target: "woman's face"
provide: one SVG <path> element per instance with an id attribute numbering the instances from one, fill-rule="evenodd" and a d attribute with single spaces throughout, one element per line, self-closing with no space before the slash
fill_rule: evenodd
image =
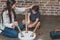
<path id="1" fill-rule="evenodd" d="M 16 3 L 12 5 L 12 9 L 14 9 L 16 7 Z"/>

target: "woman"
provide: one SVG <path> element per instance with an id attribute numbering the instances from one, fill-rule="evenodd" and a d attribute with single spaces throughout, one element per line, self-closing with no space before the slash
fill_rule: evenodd
<path id="1" fill-rule="evenodd" d="M 0 27 L 0 31 L 2 31 L 0 33 L 4 36 L 16 38 L 14 37 L 18 37 L 18 32 L 16 27 L 18 26 L 22 29 L 24 29 L 24 28 L 23 24 L 17 22 L 16 18 L 16 14 L 20 14 L 18 13 L 23 12 L 28 9 L 32 7 L 33 6 L 26 8 L 21 8 L 15 7 L 16 5 L 16 1 L 14 0 L 7 0 L 6 4 L 6 8 L 3 10 L 1 15 L 2 17 L 2 27 Z"/>

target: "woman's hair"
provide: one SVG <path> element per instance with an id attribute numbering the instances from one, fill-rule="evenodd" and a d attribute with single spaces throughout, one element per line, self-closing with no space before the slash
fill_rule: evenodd
<path id="1" fill-rule="evenodd" d="M 39 12 L 39 7 L 40 6 L 36 5 L 32 7 L 32 11 L 33 10 L 37 12 Z"/>
<path id="2" fill-rule="evenodd" d="M 12 6 L 17 2 L 14 0 L 7 0 L 6 3 L 6 8 L 4 8 L 1 15 L 2 17 L 2 23 L 3 21 L 3 12 L 6 10 L 8 10 L 8 15 L 10 20 L 10 24 L 12 22 L 12 18 L 11 15 L 12 17 L 11 12 L 12 10 L 14 17 L 15 22 L 16 20 L 16 15 L 14 9 L 12 9 Z"/>

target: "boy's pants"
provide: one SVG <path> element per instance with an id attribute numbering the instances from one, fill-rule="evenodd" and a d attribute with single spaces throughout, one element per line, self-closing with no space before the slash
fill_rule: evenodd
<path id="1" fill-rule="evenodd" d="M 18 37 L 18 31 L 17 30 L 19 29 L 16 28 L 14 29 L 6 27 L 5 28 L 2 32 L 2 35 L 7 37 L 14 38 Z M 20 23 L 18 23 L 18 25 L 21 30 L 24 29 L 24 25 Z"/>

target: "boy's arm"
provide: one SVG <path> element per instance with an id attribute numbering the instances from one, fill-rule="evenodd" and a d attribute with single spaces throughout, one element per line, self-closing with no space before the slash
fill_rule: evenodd
<path id="1" fill-rule="evenodd" d="M 39 21 L 40 23 L 40 12 L 36 19 L 36 21 L 31 24 L 33 26 L 37 24 Z"/>
<path id="2" fill-rule="evenodd" d="M 36 20 L 36 21 L 29 25 L 29 27 L 32 27 L 36 25 L 39 21 L 38 17 Z"/>
<path id="3" fill-rule="evenodd" d="M 32 23 L 32 25 L 36 25 L 38 23 L 39 19 L 37 18 L 35 22 Z"/>
<path id="4" fill-rule="evenodd" d="M 30 24 L 30 13 L 28 13 L 28 24 Z"/>
<path id="5" fill-rule="evenodd" d="M 30 13 L 28 13 L 25 17 L 26 23 L 27 25 L 30 24 Z"/>

